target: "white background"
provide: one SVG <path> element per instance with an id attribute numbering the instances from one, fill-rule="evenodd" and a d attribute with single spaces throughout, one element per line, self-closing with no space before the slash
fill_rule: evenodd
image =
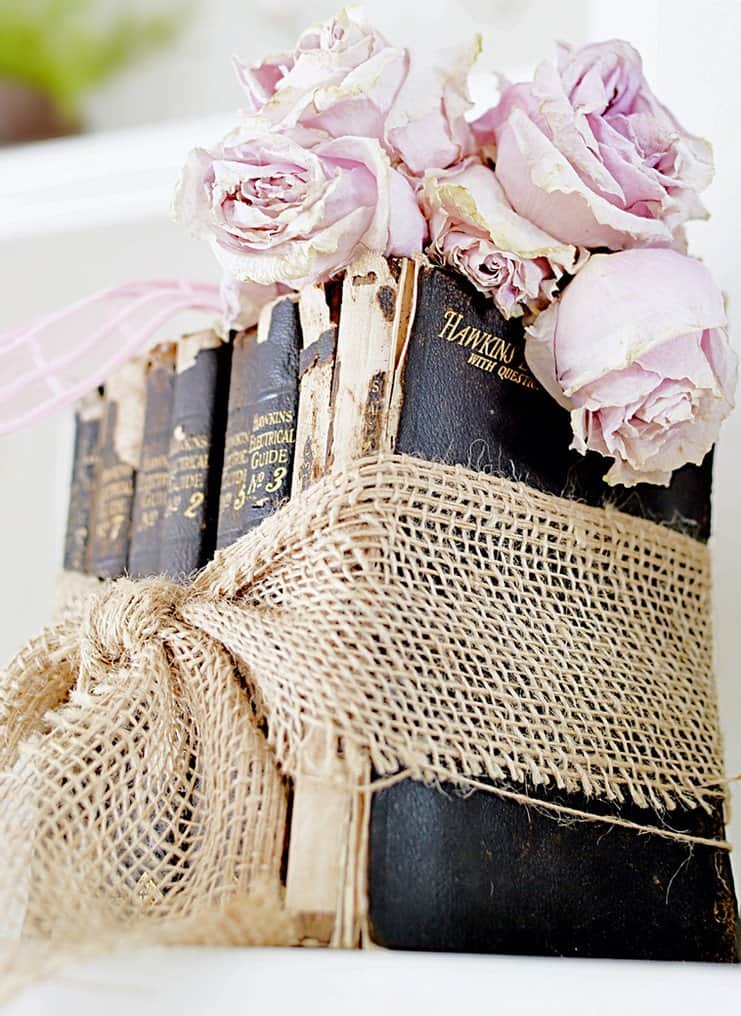
<path id="1" fill-rule="evenodd" d="M 171 948 L 99 959 L 70 970 L 50 983 L 30 989 L 3 1010 L 3 1016 L 191 1016 L 236 1016 L 240 1014 L 280 1016 L 536 1016 L 704 1016 L 735 1016 L 741 996 L 741 968 L 700 965 L 405 953 L 383 951 L 351 952 L 306 950 L 230 950 Z"/>
<path id="2" fill-rule="evenodd" d="M 734 334 L 741 335 L 741 260 L 739 244 L 739 171 L 741 167 L 741 4 L 730 0 L 708 2 L 639 0 L 512 2 L 473 0 L 457 3 L 380 0 L 365 5 L 369 14 L 395 42 L 431 47 L 480 29 L 486 46 L 481 64 L 512 73 L 546 56 L 555 37 L 578 43 L 616 35 L 630 40 L 641 50 L 650 83 L 688 129 L 714 142 L 717 177 L 705 196 L 712 220 L 690 227 L 692 251 L 704 257 L 727 295 Z M 4 236 L 0 219 L 0 329 L 110 284 L 155 275 L 213 278 L 216 273 L 206 250 L 169 222 L 165 200 L 116 212 L 70 230 L 57 230 L 51 208 L 48 233 L 36 226 L 29 237 L 16 227 L 12 240 Z M 88 119 L 96 130 L 224 112 L 240 103 L 229 62 L 232 51 L 251 59 L 287 46 L 307 20 L 305 3 L 294 0 L 214 0 L 200 4 L 174 51 L 112 83 L 89 104 Z M 46 621 L 52 585 L 60 563 L 72 439 L 71 414 L 63 413 L 0 442 L 0 661 L 5 659 Z M 729 773 L 741 774 L 741 683 L 738 678 L 741 632 L 739 580 L 741 576 L 741 412 L 725 425 L 717 459 L 713 536 L 718 677 Z M 311 5 L 311 21 L 332 12 L 336 5 L 322 0 Z M 60 205 L 65 201 L 65 179 L 48 181 L 58 188 Z M 738 814 L 731 831 L 741 841 L 741 818 Z M 128 146 L 120 158 L 129 162 L 138 154 Z M 4 193 L 3 162 L 0 154 L 0 202 Z M 737 812 L 741 812 L 741 794 L 736 793 Z M 144 170 L 149 155 L 140 153 Z"/>

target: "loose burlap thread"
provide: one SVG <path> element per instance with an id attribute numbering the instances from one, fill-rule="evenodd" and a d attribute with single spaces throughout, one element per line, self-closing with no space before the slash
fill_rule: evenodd
<path id="1" fill-rule="evenodd" d="M 286 775 L 297 775 L 304 747 L 322 733 L 328 745 L 342 744 L 348 757 L 366 752 L 381 780 L 399 775 L 486 789 L 548 808 L 531 790 L 548 785 L 613 805 L 609 815 L 556 807 L 562 814 L 629 825 L 688 842 L 728 845 L 673 832 L 660 818 L 679 806 L 711 808 L 724 796 L 723 766 L 712 667 L 709 558 L 706 546 L 651 522 L 553 497 L 507 480 L 402 456 L 381 456 L 324 479 L 234 545 L 184 587 L 160 579 L 116 581 L 78 601 L 13 660 L 0 682 L 0 907 L 8 916 L 6 959 L 25 975 L 90 948 L 124 942 L 294 943 L 296 930 L 281 904 L 281 868 L 286 830 Z M 647 809 L 646 826 L 620 819 L 624 800 Z"/>

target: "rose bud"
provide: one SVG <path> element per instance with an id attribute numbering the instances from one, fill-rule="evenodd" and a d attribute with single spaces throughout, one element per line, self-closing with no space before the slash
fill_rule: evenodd
<path id="1" fill-rule="evenodd" d="M 494 173 L 477 160 L 469 160 L 453 170 L 427 172 L 423 182 L 423 206 L 430 224 L 431 242 L 429 253 L 455 268 L 469 279 L 478 290 L 491 297 L 505 318 L 517 317 L 544 309 L 556 295 L 559 281 L 565 273 L 574 273 L 579 265 L 579 252 L 575 247 L 561 243 L 516 213 L 511 207 Z"/>
<path id="2" fill-rule="evenodd" d="M 474 130 L 481 145 L 496 145 L 496 172 L 514 209 L 562 241 L 593 248 L 603 247 L 615 250 L 634 247 L 682 245 L 682 223 L 707 216 L 698 196 L 713 177 L 712 151 L 708 143 L 687 133 L 666 108 L 659 103 L 646 82 L 639 54 L 626 42 L 613 41 L 576 48 L 559 46 L 557 66 L 547 61 L 538 67 L 533 82 L 512 85 L 505 89 L 498 104 L 475 122 Z"/>
<path id="3" fill-rule="evenodd" d="M 350 135 L 382 138 L 386 119 L 408 71 L 407 51 L 389 46 L 384 37 L 367 23 L 359 9 L 349 8 L 320 25 L 308 29 L 300 37 L 293 53 L 271 58 L 250 69 L 235 60 L 236 70 L 248 101 L 248 112 L 260 114 L 265 124 L 285 128 L 301 125 L 323 130 L 335 137 Z"/>
<path id="4" fill-rule="evenodd" d="M 728 339 L 722 295 L 704 264 L 668 248 L 593 255 L 557 300 L 527 330 L 526 359 L 537 380 L 570 412 L 574 438 L 572 447 L 583 453 L 590 449 L 615 460 L 606 476 L 607 483 L 631 486 L 643 481 L 667 486 L 673 471 L 687 463 L 700 464 L 717 439 L 720 424 L 732 409 L 738 361 Z"/>
<path id="5" fill-rule="evenodd" d="M 176 193 L 174 215 L 196 235 L 209 239 L 215 254 L 225 271 L 241 281 L 267 285 L 281 282 L 294 288 L 323 281 L 345 268 L 361 247 L 390 256 L 410 256 L 423 248 L 427 227 L 409 182 L 391 167 L 388 157 L 376 140 L 357 137 L 330 139 L 323 133 L 300 128 L 255 136 L 244 127 L 237 130 L 212 150 L 194 149 L 186 162 Z"/>

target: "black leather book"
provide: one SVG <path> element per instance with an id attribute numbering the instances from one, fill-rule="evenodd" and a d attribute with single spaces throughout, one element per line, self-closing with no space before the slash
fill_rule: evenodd
<path id="1" fill-rule="evenodd" d="M 566 823 L 551 815 L 481 791 L 465 796 L 450 785 L 436 789 L 408 779 L 373 795 L 370 834 L 369 887 L 372 936 L 380 946 L 410 949 L 733 962 L 736 957 L 735 927 L 736 907 L 728 852 L 707 846 L 688 845 L 601 822 Z M 521 326 L 504 318 L 460 276 L 446 270 L 423 267 L 419 270 L 411 328 L 403 365 L 403 401 L 399 413 L 395 450 L 431 460 L 440 460 L 523 481 L 542 490 L 599 505 L 608 503 L 706 539 L 709 531 L 711 461 L 679 470 L 669 487 L 608 488 L 601 479 L 608 463 L 596 456 L 583 457 L 570 450 L 569 416 L 533 380 L 524 360 L 524 338 Z M 703 837 L 724 838 L 723 814 L 687 808 L 672 812 L 672 828 Z M 526 787 L 529 794 L 578 809 L 611 809 L 577 795 Z M 642 824 L 657 824 L 661 817 L 635 805 L 622 805 L 620 816 Z"/>
<path id="2" fill-rule="evenodd" d="M 146 408 L 140 468 L 138 473 L 133 508 L 132 529 L 128 568 L 129 574 L 135 578 L 155 575 L 159 573 L 162 524 L 167 497 L 169 470 L 169 451 L 175 380 L 175 365 L 176 347 L 174 343 L 163 343 L 151 351 L 147 365 L 146 392 Z"/>
<path id="3" fill-rule="evenodd" d="M 124 574 L 127 568 L 136 473 L 139 466 L 144 420 L 144 383 L 145 361 L 138 358 L 129 362 L 107 381 L 94 484 L 93 524 L 90 539 L 90 573 L 99 577 L 114 579 Z"/>
<path id="4" fill-rule="evenodd" d="M 231 346 L 212 330 L 183 337 L 178 343 L 176 373 L 169 450 L 170 465 L 167 498 L 162 525 L 160 572 L 182 581 L 210 560 L 216 546 L 219 494 L 227 410 Z"/>
<path id="5" fill-rule="evenodd" d="M 257 329 L 242 332 L 234 337 L 225 445 L 220 497 L 217 547 L 229 546 L 245 533 L 259 524 L 290 496 L 296 435 L 301 337 L 297 298 L 285 297 L 263 309 Z"/>
<path id="6" fill-rule="evenodd" d="M 65 570 L 87 574 L 89 563 L 89 536 L 92 517 L 94 480 L 103 406 L 102 389 L 97 389 L 78 402 L 75 412 L 75 435 L 63 564 Z"/>

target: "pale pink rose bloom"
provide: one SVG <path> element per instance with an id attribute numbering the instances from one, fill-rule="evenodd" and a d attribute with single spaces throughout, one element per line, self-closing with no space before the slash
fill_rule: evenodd
<path id="1" fill-rule="evenodd" d="M 343 269 L 364 248 L 389 256 L 409 256 L 423 249 L 427 226 L 409 183 L 391 167 L 388 156 L 376 140 L 359 137 L 331 139 L 321 132 L 299 128 L 283 132 L 275 131 L 257 136 L 240 127 L 212 150 L 194 149 L 187 160 L 176 192 L 175 214 L 195 235 L 209 239 L 215 254 L 225 271 L 241 281 L 262 284 L 282 283 L 295 288 L 324 281 Z"/>
<path id="2" fill-rule="evenodd" d="M 386 119 L 408 71 L 408 55 L 406 50 L 389 46 L 381 34 L 367 24 L 359 8 L 347 8 L 321 25 L 307 29 L 300 37 L 293 53 L 271 58 L 251 69 L 235 60 L 238 77 L 248 100 L 247 112 L 259 115 L 265 126 L 293 127 L 298 124 L 323 130 L 335 137 L 350 135 L 382 138 Z"/>
<path id="3" fill-rule="evenodd" d="M 699 464 L 717 439 L 720 424 L 733 407 L 738 361 L 729 341 L 722 296 L 704 264 L 670 249 L 648 249 L 593 255 L 556 302 L 538 317 L 527 333 L 526 359 L 537 379 L 570 412 L 574 436 L 573 447 L 583 453 L 590 449 L 615 460 L 606 477 L 608 483 L 631 486 L 641 481 L 667 485 L 674 470 L 689 462 Z"/>
<path id="4" fill-rule="evenodd" d="M 222 311 L 221 323 L 225 332 L 254 327 L 257 323 L 260 311 L 264 305 L 289 291 L 286 287 L 279 285 L 259 285 L 241 282 L 232 275 L 223 273 L 219 289 Z"/>
<path id="5" fill-rule="evenodd" d="M 478 36 L 465 46 L 455 48 L 432 59 L 425 53 L 412 54 L 409 73 L 389 114 L 385 127 L 387 145 L 394 155 L 401 160 L 412 176 L 421 176 L 426 170 L 453 166 L 476 152 L 477 146 L 473 131 L 464 116 L 473 106 L 468 89 L 468 75 L 480 52 L 481 42 Z"/>
<path id="6" fill-rule="evenodd" d="M 657 100 L 645 79 L 639 54 L 627 43 L 615 40 L 574 49 L 565 45 L 559 46 L 557 66 L 547 61 L 538 67 L 533 82 L 507 87 L 497 105 L 474 123 L 474 130 L 481 145 L 496 144 L 498 177 L 515 209 L 560 240 L 593 248 L 604 247 L 614 250 L 639 246 L 682 246 L 681 224 L 707 215 L 698 197 L 713 177 L 712 151 L 708 143 L 687 133 L 668 110 Z"/>
<path id="7" fill-rule="evenodd" d="M 262 108 L 273 96 L 280 82 L 284 78 L 294 65 L 294 59 L 293 54 L 285 53 L 266 58 L 259 64 L 251 67 L 243 63 L 237 58 L 233 57 L 233 65 L 239 82 L 246 98 L 245 111 L 251 114 L 259 113 Z"/>
<path id="8" fill-rule="evenodd" d="M 536 313 L 546 307 L 556 295 L 559 281 L 565 273 L 574 273 L 583 261 L 577 248 L 560 242 L 525 219 L 513 210 L 493 171 L 478 161 L 472 159 L 451 170 L 431 171 L 425 175 L 422 188 L 423 206 L 430 224 L 431 252 L 466 276 L 480 291 L 491 297 L 506 319 Z"/>

